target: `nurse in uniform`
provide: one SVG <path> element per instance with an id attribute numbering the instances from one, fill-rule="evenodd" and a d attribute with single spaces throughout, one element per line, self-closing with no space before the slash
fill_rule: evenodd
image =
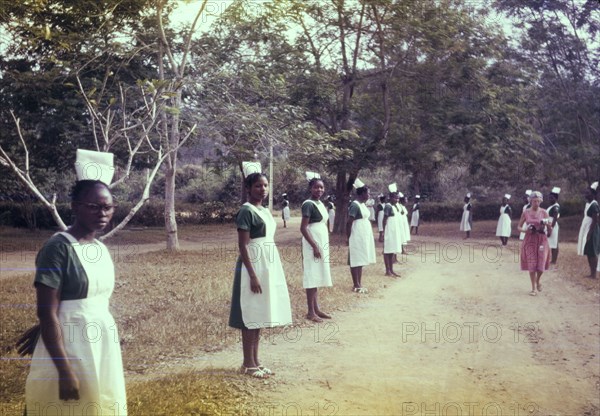
<path id="1" fill-rule="evenodd" d="M 414 197 L 415 201 L 412 208 L 410 227 L 411 225 L 411 235 L 414 228 L 415 233 L 413 234 L 418 235 L 418 230 L 420 218 L 420 195 L 417 195 Z"/>
<path id="2" fill-rule="evenodd" d="M 309 181 L 310 198 L 303 202 L 301 209 L 302 217 L 300 228 L 302 237 L 303 277 L 303 286 L 306 291 L 308 310 L 306 318 L 315 322 L 321 322 L 332 317 L 320 309 L 318 302 L 318 287 L 332 287 L 332 282 L 329 263 L 329 235 L 327 227 L 327 213 L 326 208 L 320 200 L 324 192 L 324 184 L 318 173 L 306 172 L 306 176 Z"/>
<path id="3" fill-rule="evenodd" d="M 330 194 L 327 198 L 327 202 L 326 207 L 327 205 L 328 219 L 328 229 L 330 233 L 333 232 L 334 227 L 335 215 L 335 205 L 333 201 L 333 198 Z"/>
<path id="4" fill-rule="evenodd" d="M 385 195 L 381 194 L 378 197 L 378 203 L 376 207 L 376 215 L 379 235 L 378 242 L 384 242 L 384 228 L 383 224 L 384 218 L 384 210 L 386 203 L 386 199 Z"/>
<path id="5" fill-rule="evenodd" d="M 590 273 L 589 278 L 597 278 L 598 260 L 598 256 L 600 252 L 600 208 L 597 200 L 598 186 L 598 182 L 594 182 L 590 187 L 586 189 L 585 196 L 587 202 L 584 209 L 584 217 L 580 229 L 578 239 L 577 254 L 583 256 L 587 256 L 590 269 Z"/>
<path id="6" fill-rule="evenodd" d="M 512 196 L 509 194 L 505 194 L 502 200 L 502 204 L 500 208 L 500 215 L 497 226 L 496 232 L 496 236 L 499 237 L 503 246 L 506 246 L 509 238 L 511 234 L 511 222 L 512 210 L 508 202 Z"/>
<path id="7" fill-rule="evenodd" d="M 245 186 L 248 196 L 248 201 L 240 209 L 236 216 L 236 222 L 238 234 L 238 246 L 240 254 L 236 264 L 229 321 L 229 326 L 240 329 L 242 334 L 243 362 L 240 372 L 256 378 L 267 378 L 274 374 L 271 370 L 261 364 L 258 354 L 261 329 L 288 325 L 292 323 L 291 309 L 287 285 L 282 264 L 274 239 L 276 224 L 269 210 L 261 205 L 268 195 L 268 179 L 261 171 L 260 162 L 242 162 L 245 179 Z"/>
<path id="8" fill-rule="evenodd" d="M 558 243 L 559 229 L 559 225 L 558 220 L 560 217 L 560 206 L 558 202 L 559 194 L 562 189 L 558 187 L 554 187 L 550 193 L 549 198 L 551 205 L 547 210 L 549 215 L 552 219 L 552 233 L 548 240 L 551 251 L 551 264 L 556 266 L 559 250 Z"/>
<path id="9" fill-rule="evenodd" d="M 349 262 L 353 285 L 353 291 L 357 293 L 366 293 L 369 291 L 362 286 L 362 268 L 367 265 L 376 263 L 375 244 L 371 223 L 369 219 L 369 211 L 365 204 L 369 197 L 369 189 L 357 178 L 353 185 L 356 190 L 357 198 L 350 205 L 348 215 L 348 220 L 346 226 L 349 250 Z"/>
<path id="10" fill-rule="evenodd" d="M 287 223 L 290 219 L 291 215 L 290 214 L 289 201 L 287 195 L 287 193 L 283 193 L 285 194 L 282 194 L 283 199 L 282 206 L 282 213 L 283 227 L 285 228 L 287 227 Z"/>
<path id="11" fill-rule="evenodd" d="M 527 190 L 525 191 L 524 200 L 525 203 L 522 209 L 522 213 L 523 213 L 528 209 L 531 207 L 530 200 L 530 196 L 532 192 L 532 190 Z M 525 223 L 520 231 L 519 239 L 522 241 L 524 240 L 526 233 L 527 228 L 526 230 L 527 225 Z"/>
<path id="12" fill-rule="evenodd" d="M 109 224 L 115 208 L 109 186 L 114 172 L 113 155 L 109 153 L 77 150 L 76 168 L 78 180 L 73 188 L 71 206 L 75 221 L 66 231 L 57 233 L 46 242 L 36 257 L 35 285 L 37 297 L 37 311 L 41 336 L 36 343 L 25 388 L 26 415 L 79 415 L 83 414 L 106 415 L 127 415 L 125 384 L 119 339 L 115 322 L 109 310 L 109 302 L 115 283 L 115 272 L 109 249 L 94 236 Z"/>
<path id="13" fill-rule="evenodd" d="M 399 198 L 400 220 L 400 224 L 402 244 L 401 254 L 407 254 L 405 249 L 411 239 L 410 228 L 408 217 L 408 209 L 406 208 L 407 202 L 407 197 L 401 192 L 399 192 Z"/>
<path id="14" fill-rule="evenodd" d="M 460 231 L 466 232 L 465 239 L 470 238 L 470 232 L 472 228 L 472 205 L 470 201 L 471 197 L 471 193 L 467 193 L 464 199 L 464 203 L 462 216 L 460 226 Z"/>
<path id="15" fill-rule="evenodd" d="M 402 241 L 400 223 L 400 210 L 398 202 L 399 198 L 397 190 L 397 184 L 396 183 L 388 185 L 389 195 L 389 201 L 384 208 L 384 218 L 383 222 L 384 232 L 384 251 L 385 275 L 390 276 L 399 277 L 400 275 L 396 274 L 393 269 L 394 259 L 394 254 L 402 252 Z"/>

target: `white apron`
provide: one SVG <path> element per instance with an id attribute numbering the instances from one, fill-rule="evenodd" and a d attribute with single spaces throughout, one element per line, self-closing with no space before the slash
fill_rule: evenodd
<path id="1" fill-rule="evenodd" d="M 528 224 L 524 223 L 521 230 L 520 231 L 519 239 L 522 241 L 525 238 L 527 229 L 527 225 Z M 522 212 L 524 213 L 527 208 L 527 206 L 530 204 L 527 204 L 523 206 Z"/>
<path id="2" fill-rule="evenodd" d="M 463 211 L 460 226 L 460 231 L 471 231 L 471 225 L 469 221 L 469 216 L 470 212 L 467 208 L 469 204 L 465 204 L 463 208 Z"/>
<path id="3" fill-rule="evenodd" d="M 510 237 L 511 233 L 511 219 L 508 213 L 505 213 L 506 206 L 500 206 L 500 215 L 497 226 L 496 233 L 496 237 Z"/>
<path id="4" fill-rule="evenodd" d="M 384 215 L 384 208 L 383 208 L 378 211 L 377 216 L 378 231 L 380 232 L 384 231 L 383 223 Z"/>
<path id="5" fill-rule="evenodd" d="M 335 215 L 335 210 L 336 209 L 332 208 L 328 210 L 329 226 L 329 231 L 332 232 L 333 232 L 334 227 Z"/>
<path id="6" fill-rule="evenodd" d="M 243 322 L 247 328 L 254 329 L 288 325 L 292 323 L 291 307 L 285 275 L 278 251 L 274 241 L 274 236 L 276 228 L 276 223 L 268 209 L 258 208 L 252 204 L 246 203 L 262 220 L 265 224 L 266 233 L 265 237 L 251 239 L 248 245 L 248 250 L 251 262 L 262 289 L 262 294 L 251 292 L 250 278 L 246 267 L 242 261 L 240 289 L 241 287 L 240 302 Z"/>
<path id="7" fill-rule="evenodd" d="M 402 245 L 406 245 L 411 239 L 410 232 L 410 226 L 408 220 L 408 211 L 404 205 L 400 204 L 400 222 L 399 220 L 400 225 L 402 242 Z"/>
<path id="8" fill-rule="evenodd" d="M 316 259 L 312 248 L 306 239 L 302 236 L 303 274 L 303 288 L 331 287 L 332 283 L 330 270 L 329 243 L 329 235 L 327 227 L 327 214 L 325 206 L 321 203 L 316 203 L 312 200 L 308 200 L 303 203 L 312 203 L 319 211 L 322 217 L 321 222 L 309 223 L 307 229 L 311 236 L 319 248 L 321 255 L 321 259 Z"/>
<path id="9" fill-rule="evenodd" d="M 375 246 L 372 228 L 369 218 L 369 211 L 365 204 L 354 201 L 353 204 L 358 204 L 362 217 L 353 221 L 349 241 L 349 245 L 350 267 L 358 267 L 376 263 L 376 259 Z"/>
<path id="10" fill-rule="evenodd" d="M 580 229 L 578 238 L 577 253 L 578 255 L 583 256 L 584 254 L 584 248 L 587 241 L 587 236 L 593 222 L 592 218 L 587 215 L 587 211 L 592 204 L 597 203 L 595 200 L 590 203 L 586 203 L 584 211 L 584 215 Z"/>
<path id="11" fill-rule="evenodd" d="M 26 403 L 28 415 L 80 415 L 84 414 L 97 415 L 126 415 L 126 394 L 119 337 L 115 322 L 109 311 L 109 300 L 114 287 L 114 266 L 109 252 L 105 245 L 97 240 L 93 243 L 81 245 L 70 233 L 61 232 L 71 243 L 88 277 L 88 297 L 84 299 L 60 301 L 58 317 L 63 333 L 63 339 L 66 355 L 71 358 L 71 365 L 80 382 L 80 401 L 61 401 L 58 397 L 58 373 L 41 337 L 37 342 L 33 355 L 30 371 L 26 381 Z"/>
<path id="12" fill-rule="evenodd" d="M 414 204 L 413 206 L 413 210 L 411 215 L 411 219 L 410 226 L 413 227 L 418 227 L 419 225 L 419 218 L 420 220 L 419 210 L 414 211 L 417 205 L 418 204 Z"/>
<path id="13" fill-rule="evenodd" d="M 557 249 L 558 247 L 559 226 L 558 219 L 560 218 L 560 214 L 558 214 L 556 223 L 552 230 L 552 234 L 548 238 L 549 245 L 551 249 Z M 553 207 L 559 204 L 554 204 L 547 209 L 547 212 L 550 212 Z"/>
<path id="14" fill-rule="evenodd" d="M 396 205 L 388 204 L 387 205 L 391 206 L 395 216 L 388 216 L 384 231 L 384 254 L 400 253 L 402 250 L 402 234 L 400 222 L 400 213 L 399 209 Z"/>

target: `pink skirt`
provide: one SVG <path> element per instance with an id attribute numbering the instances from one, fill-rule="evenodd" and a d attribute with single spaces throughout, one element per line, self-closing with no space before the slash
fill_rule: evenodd
<path id="1" fill-rule="evenodd" d="M 522 271 L 537 272 L 542 272 L 549 269 L 551 254 L 548 239 L 545 233 L 543 234 L 531 232 L 528 231 L 521 247 L 520 266 Z"/>

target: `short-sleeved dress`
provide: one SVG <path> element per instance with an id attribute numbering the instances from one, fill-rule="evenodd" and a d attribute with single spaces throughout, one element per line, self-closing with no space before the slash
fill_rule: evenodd
<path id="1" fill-rule="evenodd" d="M 510 237 L 511 233 L 511 221 L 510 214 L 512 211 L 508 204 L 500 206 L 500 216 L 497 224 L 496 235 L 498 237 Z"/>
<path id="2" fill-rule="evenodd" d="M 285 221 L 289 221 L 291 216 L 290 214 L 289 201 L 285 200 L 283 202 L 282 215 L 282 219 Z"/>
<path id="3" fill-rule="evenodd" d="M 463 211 L 460 226 L 460 231 L 471 231 L 472 227 L 472 219 L 470 215 L 469 216 L 472 206 L 470 202 L 466 203 L 463 207 Z"/>
<path id="4" fill-rule="evenodd" d="M 521 229 L 520 232 L 519 238 L 522 242 L 524 240 L 526 233 L 525 229 L 526 231 L 527 224 L 524 224 L 523 227 L 522 231 Z M 522 209 L 522 213 L 524 212 L 531 207 L 531 204 L 529 203 L 525 205 L 524 205 Z"/>
<path id="5" fill-rule="evenodd" d="M 69 233 L 62 232 L 56 234 L 47 241 L 37 255 L 35 283 L 61 290 L 58 317 L 63 333 L 69 335 L 63 338 L 65 352 L 80 383 L 80 401 L 59 401 L 58 372 L 41 337 L 37 340 L 25 389 L 26 408 L 29 415 L 55 414 L 72 415 L 90 414 L 99 415 L 127 415 L 126 394 L 119 335 L 114 319 L 109 310 L 109 300 L 113 291 L 115 275 L 110 253 L 105 245 L 96 239 L 93 243 L 81 244 Z"/>
<path id="6" fill-rule="evenodd" d="M 420 206 L 421 205 L 417 202 L 418 203 L 414 203 L 412 209 L 410 226 L 413 227 L 417 227 L 419 226 L 420 214 L 419 210 Z"/>
<path id="7" fill-rule="evenodd" d="M 313 239 L 319 248 L 321 258 L 318 259 L 314 257 L 313 249 L 306 239 L 302 236 L 303 276 L 303 286 L 305 289 L 332 286 L 330 269 L 329 246 L 329 235 L 327 227 L 327 212 L 324 204 L 320 201 L 309 200 L 303 201 L 302 208 L 302 216 L 309 219 L 309 223 L 307 229 Z"/>
<path id="8" fill-rule="evenodd" d="M 348 215 L 354 219 L 349 240 L 349 261 L 350 267 L 358 267 L 376 263 L 376 258 L 374 238 L 372 228 L 369 219 L 369 211 L 365 204 L 357 201 L 353 201 L 350 206 Z"/>
<path id="9" fill-rule="evenodd" d="M 366 207 L 368 208 L 369 212 L 369 221 L 374 221 L 376 220 L 375 216 L 375 212 L 374 205 L 375 207 L 375 202 L 372 198 L 366 201 Z"/>
<path id="10" fill-rule="evenodd" d="M 592 229 L 593 217 L 600 212 L 600 208 L 597 201 L 593 200 L 592 202 L 586 203 L 584 211 L 584 217 L 579 231 L 577 251 L 578 255 L 585 255 L 591 257 L 597 257 L 600 253 L 600 223 L 596 223 L 596 228 Z M 587 240 L 588 233 L 591 233 L 591 238 Z"/>
<path id="11" fill-rule="evenodd" d="M 399 204 L 400 214 L 400 225 L 401 233 L 402 245 L 407 245 L 411 239 L 410 228 L 408 217 L 408 211 L 403 204 Z"/>
<path id="12" fill-rule="evenodd" d="M 379 202 L 377 206 L 377 219 L 378 231 L 380 232 L 384 232 L 383 221 L 385 215 L 384 211 L 385 207 L 386 204 Z"/>
<path id="13" fill-rule="evenodd" d="M 546 232 L 541 233 L 527 229 L 524 241 L 521 247 L 521 252 L 520 265 L 522 271 L 537 272 L 542 272 L 548 270 L 551 256 L 550 249 Z M 530 208 L 525 211 L 525 223 L 527 226 L 534 225 L 538 228 L 542 220 L 549 218 L 547 211 L 541 208 L 536 211 Z"/>
<path id="14" fill-rule="evenodd" d="M 553 218 L 556 214 L 557 220 L 553 227 L 551 235 L 548 239 L 550 248 L 553 249 L 558 249 L 558 243 L 559 229 L 560 229 L 558 220 L 560 219 L 560 205 L 557 203 L 555 203 L 547 209 L 549 216 Z"/>
<path id="15" fill-rule="evenodd" d="M 245 203 L 240 209 L 236 216 L 237 229 L 250 232 L 250 240 L 248 246 L 249 257 L 255 272 L 260 281 L 262 293 L 252 293 L 250 283 L 250 277 L 240 255 L 236 264 L 229 321 L 229 326 L 240 329 L 255 329 L 288 325 L 292 323 L 291 308 L 286 279 L 278 250 L 274 241 L 276 226 L 275 221 L 268 209 Z"/>
<path id="16" fill-rule="evenodd" d="M 333 202 L 329 201 L 327 204 L 327 208 L 329 223 L 329 231 L 333 233 L 335 218 L 335 206 Z"/>
<path id="17" fill-rule="evenodd" d="M 400 253 L 402 250 L 402 235 L 400 223 L 400 210 L 397 204 L 387 203 L 384 208 L 384 214 L 387 219 L 384 230 L 384 254 Z"/>

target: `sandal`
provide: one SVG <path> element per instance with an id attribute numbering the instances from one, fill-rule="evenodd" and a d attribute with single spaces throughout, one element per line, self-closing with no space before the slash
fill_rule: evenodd
<path id="1" fill-rule="evenodd" d="M 360 288 L 358 288 L 357 292 L 363 294 L 369 293 L 368 292 L 368 290 L 366 288 L 362 287 Z"/>
<path id="2" fill-rule="evenodd" d="M 531 296 L 535 296 L 538 294 L 533 290 L 528 294 Z"/>
<path id="3" fill-rule="evenodd" d="M 264 373 L 269 376 L 274 375 L 276 374 L 270 369 L 261 365 L 259 365 L 258 368 Z"/>
<path id="4" fill-rule="evenodd" d="M 268 378 L 269 374 L 259 367 L 246 367 L 242 365 L 240 369 L 241 374 L 247 375 L 252 377 L 261 379 Z"/>

